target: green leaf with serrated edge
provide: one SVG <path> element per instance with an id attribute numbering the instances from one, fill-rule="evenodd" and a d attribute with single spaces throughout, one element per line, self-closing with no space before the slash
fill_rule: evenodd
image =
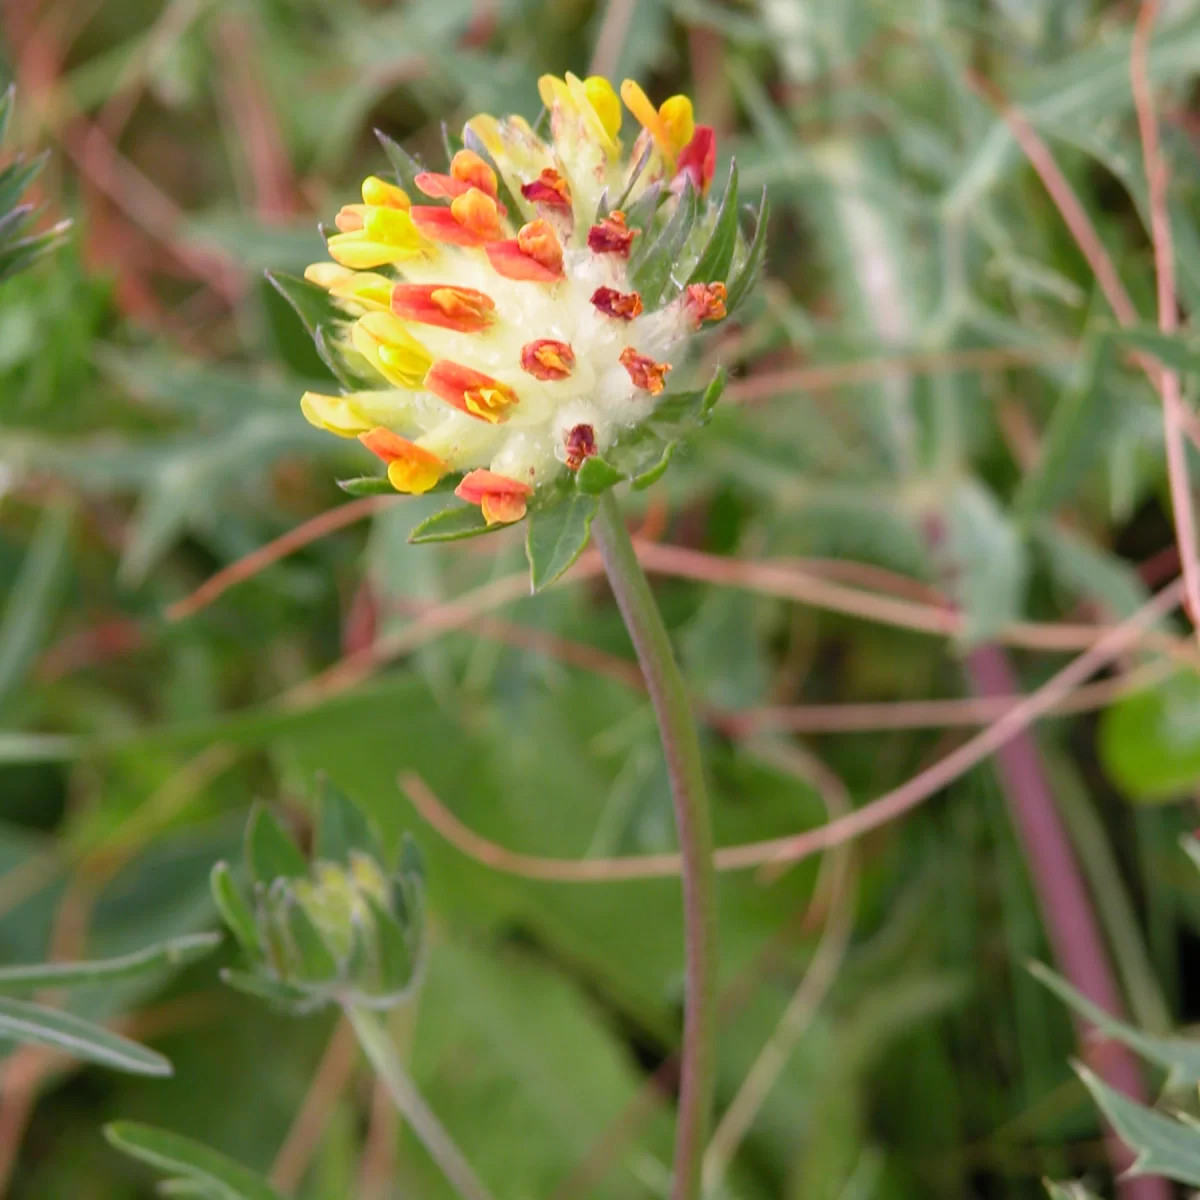
<path id="1" fill-rule="evenodd" d="M 382 865 L 386 865 L 384 851 L 364 810 L 327 778 L 319 779 L 319 818 L 316 838 L 315 855 L 320 860 L 339 863 L 348 863 L 351 852 L 356 851 Z"/>
<path id="2" fill-rule="evenodd" d="M 661 232 L 632 273 L 633 289 L 639 293 L 647 310 L 657 307 L 670 282 L 673 268 L 694 226 L 698 211 L 697 191 L 688 181 L 679 195 L 674 211 Z"/>
<path id="3" fill-rule="evenodd" d="M 337 480 L 337 486 L 347 494 L 353 497 L 361 497 L 379 495 L 397 495 L 396 491 L 388 480 L 386 476 L 363 476 L 342 480 Z"/>
<path id="4" fill-rule="evenodd" d="M 338 965 L 334 955 L 323 939 L 304 907 L 294 896 L 289 896 L 285 902 L 286 928 L 291 951 L 291 971 L 305 983 L 318 985 L 332 982 L 338 976 Z"/>
<path id="5" fill-rule="evenodd" d="M 576 487 L 580 492 L 590 495 L 599 495 L 624 479 L 623 473 L 600 455 L 593 455 L 584 460 L 575 476 Z"/>
<path id="6" fill-rule="evenodd" d="M 104 1130 L 106 1139 L 116 1149 L 164 1173 L 185 1178 L 207 1187 L 217 1188 L 229 1200 L 282 1200 L 278 1193 L 260 1176 L 223 1155 L 197 1142 L 170 1132 L 131 1122 L 122 1121 L 107 1125 Z"/>
<path id="7" fill-rule="evenodd" d="M 726 280 L 738 240 L 738 180 L 736 163 L 731 161 L 729 175 L 718 213 L 708 242 L 689 278 L 688 283 L 701 283 Z"/>
<path id="8" fill-rule="evenodd" d="M 492 533 L 507 527 L 502 524 L 488 525 L 478 505 L 464 505 L 440 512 L 417 525 L 409 535 L 409 542 L 416 544 L 431 542 L 453 541 Z"/>
<path id="9" fill-rule="evenodd" d="M 234 877 L 231 869 L 226 862 L 217 862 L 210 873 L 210 889 L 214 903 L 222 919 L 244 951 L 254 958 L 260 957 L 257 929 L 253 913 Z"/>
<path id="10" fill-rule="evenodd" d="M 1200 1130 L 1135 1102 L 1109 1086 L 1082 1064 L 1074 1063 L 1074 1068 L 1089 1090 L 1098 1106 L 1121 1140 L 1135 1152 L 1135 1160 L 1127 1175 L 1161 1175 L 1192 1187 L 1200 1187 Z"/>
<path id="11" fill-rule="evenodd" d="M 393 995 L 402 991 L 412 983 L 416 963 L 410 946 L 403 929 L 391 913 L 370 894 L 366 897 L 373 921 L 373 932 L 374 956 L 380 991 Z"/>
<path id="12" fill-rule="evenodd" d="M 0 1040 L 50 1047 L 78 1060 L 94 1063 L 115 1070 L 133 1074 L 161 1077 L 172 1075 L 171 1063 L 162 1055 L 70 1013 L 0 996 Z"/>
<path id="13" fill-rule="evenodd" d="M 756 221 L 755 232 L 747 253 L 746 258 L 735 278 L 727 286 L 726 312 L 731 315 L 753 287 L 765 261 L 767 228 L 770 214 L 766 188 L 764 186 Z"/>
<path id="14" fill-rule="evenodd" d="M 397 142 L 376 128 L 375 133 L 395 174 L 398 184 L 412 198 L 420 194 L 415 182 L 416 176 L 424 171 L 422 164 L 412 156 Z"/>
<path id="15" fill-rule="evenodd" d="M 578 558 L 588 543 L 592 522 L 598 510 L 598 501 L 594 496 L 577 493 L 554 505 L 531 512 L 527 522 L 526 551 L 530 567 L 532 588 L 536 592 L 556 581 Z"/>
<path id="16" fill-rule="evenodd" d="M 1105 1012 L 1057 974 L 1042 964 L 1034 962 L 1027 965 L 1030 973 L 1067 1005 L 1097 1027 L 1101 1033 L 1125 1045 L 1145 1059 L 1168 1070 L 1167 1089 L 1172 1090 L 1200 1085 L 1200 1041 L 1159 1037 L 1144 1033 Z"/>
<path id="17" fill-rule="evenodd" d="M 660 459 L 653 467 L 633 477 L 631 481 L 634 490 L 645 490 L 658 481 L 666 471 L 677 448 L 679 442 L 672 441 L 665 444 Z"/>
<path id="18" fill-rule="evenodd" d="M 104 960 L 35 964 L 0 967 L 0 992 L 12 994 L 29 993 L 43 988 L 83 986 L 123 981 L 163 967 L 181 967 L 208 955 L 221 941 L 221 935 L 205 933 L 180 937 L 126 955 Z"/>
<path id="19" fill-rule="evenodd" d="M 246 831 L 245 844 L 246 861 L 253 878 L 267 888 L 277 879 L 307 878 L 308 865 L 303 854 L 268 809 L 259 802 L 252 808 Z"/>
<path id="20" fill-rule="evenodd" d="M 293 985 L 260 974 L 226 968 L 219 973 L 222 982 L 236 990 L 296 1015 L 301 1015 L 314 1012 L 329 1002 L 327 997 L 313 994 Z"/>
<path id="21" fill-rule="evenodd" d="M 463 133 L 463 145 L 479 156 L 495 173 L 497 180 L 497 200 L 507 209 L 509 218 L 516 225 L 520 225 L 522 216 L 528 217 L 533 215 L 535 209 L 525 201 L 523 196 L 518 196 L 512 189 L 505 174 L 500 168 L 476 132 L 465 126 Z"/>

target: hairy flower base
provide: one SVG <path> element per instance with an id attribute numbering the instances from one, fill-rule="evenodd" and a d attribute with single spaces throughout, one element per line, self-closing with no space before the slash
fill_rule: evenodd
<path id="1" fill-rule="evenodd" d="M 463 475 L 455 495 L 479 507 L 487 525 L 519 521 L 537 490 L 626 440 L 655 410 L 672 366 L 701 325 L 725 317 L 728 278 L 737 255 L 746 256 L 737 226 L 736 185 L 720 204 L 706 200 L 716 161 L 712 130 L 695 124 L 690 100 L 677 95 L 656 108 L 632 80 L 617 94 L 607 80 L 543 77 L 539 87 L 550 114 L 550 139 L 544 140 L 521 118 L 474 117 L 445 174 L 423 170 L 390 145 L 400 183 L 368 176 L 359 203 L 343 206 L 328 242 L 331 261 L 310 266 L 305 278 L 327 291 L 342 317 L 323 332 L 317 346 L 360 385 L 344 396 L 306 394 L 301 407 L 310 422 L 342 437 L 356 437 L 387 466 L 387 479 L 399 492 L 426 493 L 448 475 Z M 621 99 L 642 128 L 628 155 L 623 153 Z"/>

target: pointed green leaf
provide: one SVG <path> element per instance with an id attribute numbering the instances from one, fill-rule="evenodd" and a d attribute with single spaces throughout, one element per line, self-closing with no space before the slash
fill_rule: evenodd
<path id="1" fill-rule="evenodd" d="M 659 236 L 649 248 L 631 274 L 634 289 L 640 293 L 646 310 L 652 309 L 658 306 L 668 288 L 676 262 L 693 229 L 698 211 L 697 191 L 688 181 L 679 196 L 674 211 Z"/>
<path id="2" fill-rule="evenodd" d="M 1097 1027 L 1103 1034 L 1125 1045 L 1146 1059 L 1169 1070 L 1167 1086 L 1170 1090 L 1200 1085 L 1200 1041 L 1177 1038 L 1166 1038 L 1145 1034 L 1101 1009 L 1054 972 L 1042 964 L 1034 962 L 1027 966 L 1032 975 L 1070 1007 Z"/>
<path id="3" fill-rule="evenodd" d="M 132 1074 L 163 1077 L 173 1074 L 170 1062 L 162 1055 L 70 1013 L 0 996 L 0 1039 L 51 1047 L 73 1058 Z"/>
<path id="4" fill-rule="evenodd" d="M 530 566 L 532 588 L 536 592 L 556 581 L 578 558 L 588 543 L 592 521 L 597 513 L 599 501 L 593 496 L 577 493 L 549 507 L 532 511 L 527 522 L 526 551 Z"/>
<path id="5" fill-rule="evenodd" d="M 633 476 L 631 482 L 635 490 L 645 490 L 662 478 L 669 466 L 671 460 L 678 446 L 679 442 L 671 441 L 664 445 L 661 456 L 657 462 L 647 470 Z"/>
<path id="6" fill-rule="evenodd" d="M 388 480 L 386 476 L 364 476 L 336 481 L 339 488 L 351 496 L 358 497 L 377 495 L 397 495 L 395 489 Z"/>
<path id="7" fill-rule="evenodd" d="M 416 176 L 424 171 L 422 164 L 412 156 L 397 142 L 376 128 L 375 133 L 395 174 L 397 181 L 403 190 L 412 198 L 421 194 L 415 183 Z"/>
<path id="8" fill-rule="evenodd" d="M 374 957 L 378 974 L 379 988 L 385 994 L 394 994 L 404 991 L 413 981 L 416 964 L 412 949 L 404 930 L 392 914 L 372 896 L 368 894 L 367 899 L 374 925 L 373 933 Z"/>
<path id="9" fill-rule="evenodd" d="M 253 878 L 267 888 L 277 879 L 307 878 L 308 865 L 302 853 L 268 809 L 259 802 L 252 807 L 246 833 L 246 861 Z"/>
<path id="10" fill-rule="evenodd" d="M 628 228 L 640 231 L 634 243 L 630 263 L 631 269 L 641 261 L 649 247 L 649 239 L 662 194 L 662 186 L 660 182 L 654 182 L 634 202 L 625 209 L 626 221 Z"/>
<path id="11" fill-rule="evenodd" d="M 5 214 L 18 204 L 28 188 L 40 173 L 48 156 L 44 153 L 28 161 L 19 157 L 0 171 L 0 215 Z"/>
<path id="12" fill-rule="evenodd" d="M 116 1122 L 105 1127 L 105 1137 L 114 1148 L 164 1173 L 182 1177 L 210 1189 L 216 1189 L 229 1200 L 282 1200 L 278 1193 L 260 1176 L 228 1158 L 195 1141 L 163 1130 L 131 1122 Z"/>
<path id="13" fill-rule="evenodd" d="M 594 455 L 584 460 L 575 477 L 576 486 L 579 491 L 591 495 L 599 495 L 623 480 L 625 476 L 602 456 Z"/>
<path id="14" fill-rule="evenodd" d="M 282 272 L 267 270 L 265 274 L 266 279 L 285 300 L 292 306 L 310 334 L 314 337 L 320 328 L 335 321 L 346 320 L 346 315 L 335 303 L 327 290 L 305 279 Z"/>
<path id="15" fill-rule="evenodd" d="M 348 864 L 352 852 L 356 851 L 382 865 L 385 856 L 381 845 L 364 810 L 340 790 L 326 776 L 319 781 L 320 795 L 319 821 L 316 840 L 316 857 L 324 861 Z"/>
<path id="16" fill-rule="evenodd" d="M 725 190 L 710 238 L 688 281 L 694 283 L 726 281 L 738 240 L 738 180 L 736 164 L 731 161 L 729 175 Z"/>
<path id="17" fill-rule="evenodd" d="M 491 533 L 506 527 L 502 524 L 488 525 L 478 505 L 464 505 L 445 510 L 418 524 L 409 535 L 409 542 L 416 544 L 459 540 Z"/>
<path id="18" fill-rule="evenodd" d="M 22 994 L 45 988 L 92 985 L 125 980 L 162 967 L 182 967 L 210 953 L 222 940 L 220 934 L 198 934 L 178 938 L 122 956 L 105 960 L 36 964 L 0 968 L 0 992 Z"/>
<path id="19" fill-rule="evenodd" d="M 0 625 L 0 710 L 23 682 L 27 671 L 41 647 L 48 623 L 55 613 L 58 587 L 66 564 L 74 516 L 72 508 L 66 503 L 55 503 L 45 510 L 38 523 L 31 547 L 24 560 L 17 578 L 8 595 Z"/>
<path id="20" fill-rule="evenodd" d="M 0 146 L 5 142 L 15 99 L 15 84 L 10 83 L 0 97 Z"/>
<path id="21" fill-rule="evenodd" d="M 1012 511 L 1021 520 L 1051 513 L 1074 492 L 1080 479 L 1097 460 L 1113 433 L 1118 415 L 1118 397 L 1112 385 L 1120 378 L 1114 363 L 1114 338 L 1111 330 L 1104 330 L 1086 340 L 1083 359 L 1057 403 L 1043 437 L 1040 451 L 1030 470 L 1025 473 L 1013 499 Z"/>
<path id="22" fill-rule="evenodd" d="M 322 1007 L 328 1000 L 322 996 L 315 996 L 298 987 L 259 974 L 231 969 L 223 969 L 220 974 L 222 982 L 236 990 L 296 1015 L 311 1013 Z"/>
<path id="23" fill-rule="evenodd" d="M 745 260 L 736 276 L 728 286 L 726 304 L 727 312 L 731 315 L 744 299 L 755 283 L 765 261 L 767 228 L 770 214 L 766 189 L 764 186 L 756 219 L 755 232 Z"/>
<path id="24" fill-rule="evenodd" d="M 217 909 L 225 923 L 245 952 L 253 957 L 260 955 L 256 925 L 253 913 L 234 877 L 231 869 L 226 862 L 217 862 L 210 873 L 210 890 Z"/>
<path id="25" fill-rule="evenodd" d="M 447 122 L 443 121 L 441 125 L 443 144 L 447 165 L 458 152 L 464 148 L 464 141 L 462 136 L 452 130 Z"/>
<path id="26" fill-rule="evenodd" d="M 338 965 L 333 953 L 324 940 L 302 904 L 293 896 L 289 895 L 285 904 L 287 934 L 291 951 L 290 969 L 305 983 L 318 984 L 332 982 L 338 976 Z"/>
<path id="27" fill-rule="evenodd" d="M 1116 1133 L 1135 1153 L 1135 1161 L 1128 1175 L 1161 1175 L 1192 1187 L 1200 1187 L 1200 1130 L 1133 1101 L 1109 1086 L 1082 1064 L 1073 1065 Z"/>

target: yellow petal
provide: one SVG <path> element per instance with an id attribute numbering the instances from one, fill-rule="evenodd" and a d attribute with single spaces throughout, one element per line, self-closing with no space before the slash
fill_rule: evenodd
<path id="1" fill-rule="evenodd" d="M 670 145 L 670 153 L 676 157 L 691 140 L 695 131 L 695 122 L 692 102 L 686 95 L 675 95 L 663 103 L 659 110 L 659 116 L 668 136 Z"/>
<path id="2" fill-rule="evenodd" d="M 389 464 L 387 471 L 389 482 L 397 491 L 409 494 L 419 495 L 428 491 L 436 485 L 442 476 L 440 470 L 434 464 L 404 460 L 396 460 Z"/>
<path id="3" fill-rule="evenodd" d="M 351 337 L 354 347 L 368 359 L 385 378 L 395 386 L 413 389 L 420 387 L 433 360 L 424 346 L 409 334 L 402 323 L 389 312 L 369 312 L 354 324 Z"/>
<path id="4" fill-rule="evenodd" d="M 412 205 L 409 196 L 400 187 L 373 175 L 365 179 L 362 186 L 362 198 L 366 205 L 388 207 L 405 211 Z"/>
<path id="5" fill-rule="evenodd" d="M 327 290 L 331 290 L 336 286 L 355 277 L 355 272 L 334 262 L 313 263 L 305 269 L 304 276 L 305 280 Z"/>
<path id="6" fill-rule="evenodd" d="M 330 294 L 338 298 L 353 301 L 371 310 L 389 311 L 394 283 L 382 275 L 366 272 L 348 272 L 347 277 L 334 283 L 329 288 Z"/>
<path id="7" fill-rule="evenodd" d="M 416 256 L 420 251 L 372 240 L 364 230 L 334 235 L 328 239 L 328 251 L 335 262 L 353 270 L 366 270 L 403 261 Z"/>
<path id="8" fill-rule="evenodd" d="M 383 207 L 370 207 L 365 215 L 364 232 L 373 241 L 415 250 L 419 248 L 423 240 L 417 230 L 409 213 L 404 210 L 385 206 Z"/>
<path id="9" fill-rule="evenodd" d="M 341 437 L 350 438 L 371 429 L 374 425 L 365 419 L 357 409 L 352 397 L 325 395 L 307 391 L 301 398 L 302 415 L 313 425 Z"/>
<path id="10" fill-rule="evenodd" d="M 584 80 L 584 88 L 588 99 L 610 138 L 615 139 L 620 132 L 622 121 L 620 102 L 610 82 L 602 76 L 591 76 Z"/>

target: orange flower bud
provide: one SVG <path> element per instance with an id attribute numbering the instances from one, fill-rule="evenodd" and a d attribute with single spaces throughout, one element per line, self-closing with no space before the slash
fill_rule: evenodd
<path id="1" fill-rule="evenodd" d="M 619 210 L 614 210 L 602 221 L 590 228 L 588 236 L 588 247 L 595 253 L 612 253 L 628 258 L 633 239 L 638 231 L 627 228 L 624 213 Z"/>
<path id="2" fill-rule="evenodd" d="M 440 242 L 468 246 L 480 246 L 501 236 L 498 207 L 494 199 L 477 189 L 472 187 L 453 198 L 450 209 L 434 206 L 413 206 L 409 212 L 416 228 L 430 238 Z"/>
<path id="3" fill-rule="evenodd" d="M 661 394 L 665 386 L 665 376 L 672 368 L 669 363 L 658 363 L 649 356 L 641 354 L 631 347 L 627 347 L 620 355 L 619 360 L 626 369 L 635 386 L 646 390 L 655 396 Z"/>
<path id="4" fill-rule="evenodd" d="M 601 312 L 611 317 L 630 320 L 641 314 L 644 305 L 638 292 L 622 293 L 610 287 L 603 286 L 596 289 L 591 298 L 592 304 Z"/>
<path id="5" fill-rule="evenodd" d="M 563 251 L 555 232 L 544 219 L 539 218 L 523 226 L 518 232 L 517 243 L 520 250 L 549 271 L 553 271 L 556 276 L 562 274 L 563 262 Z"/>
<path id="6" fill-rule="evenodd" d="M 525 515 L 527 498 L 533 494 L 533 488 L 522 482 L 485 469 L 476 469 L 467 474 L 456 489 L 455 495 L 469 503 L 478 504 L 488 525 L 518 521 Z"/>
<path id="7" fill-rule="evenodd" d="M 439 360 L 430 367 L 424 379 L 425 388 L 461 411 L 493 424 L 501 423 L 509 409 L 517 404 L 519 399 L 511 387 L 481 372 L 448 360 Z"/>
<path id="8" fill-rule="evenodd" d="M 453 179 L 483 192 L 494 199 L 499 194 L 496 174 L 483 158 L 470 149 L 463 149 L 456 153 L 451 163 L 450 174 Z"/>
<path id="9" fill-rule="evenodd" d="M 398 318 L 468 333 L 483 331 L 492 323 L 495 304 L 489 296 L 473 289 L 433 284 L 398 283 L 392 288 L 390 303 L 392 311 Z"/>
<path id="10" fill-rule="evenodd" d="M 526 372 L 543 381 L 553 381 L 567 378 L 571 373 L 575 364 L 575 353 L 568 343 L 551 339 L 539 339 L 524 345 L 521 354 L 521 366 Z"/>

